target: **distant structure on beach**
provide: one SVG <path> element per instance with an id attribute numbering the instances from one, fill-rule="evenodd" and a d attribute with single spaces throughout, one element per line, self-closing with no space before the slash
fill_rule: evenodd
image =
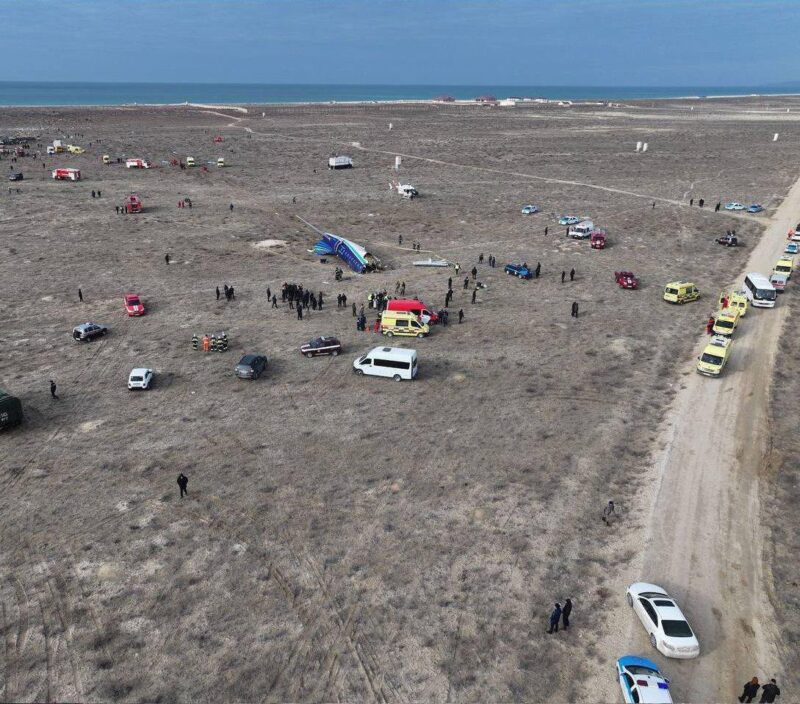
<path id="1" fill-rule="evenodd" d="M 449 95 L 439 95 L 441 96 L 437 96 L 433 99 L 434 101 L 435 102 L 442 102 L 446 103 L 455 102 L 455 98 Z"/>
<path id="2" fill-rule="evenodd" d="M 475 102 L 486 104 L 492 104 L 497 103 L 497 98 L 492 95 L 483 95 L 475 98 Z"/>

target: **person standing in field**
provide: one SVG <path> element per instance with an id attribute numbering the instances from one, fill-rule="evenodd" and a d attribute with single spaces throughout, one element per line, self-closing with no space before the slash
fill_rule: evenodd
<path id="1" fill-rule="evenodd" d="M 574 281 L 575 273 L 576 273 L 574 268 L 572 268 L 570 272 L 570 280 L 571 282 Z"/>
<path id="2" fill-rule="evenodd" d="M 760 687 L 760 685 L 757 677 L 754 677 L 744 685 L 742 695 L 738 697 L 738 701 L 742 703 L 749 703 L 753 701 Z"/>
<path id="3" fill-rule="evenodd" d="M 614 501 L 610 500 L 606 506 L 603 511 L 602 519 L 605 524 L 610 526 L 613 521 L 617 518 Z"/>
<path id="4" fill-rule="evenodd" d="M 572 603 L 570 598 L 566 598 L 562 611 L 562 615 L 563 629 L 566 630 L 569 628 L 569 618 L 571 613 L 572 607 Z"/>
<path id="5" fill-rule="evenodd" d="M 180 491 L 180 499 L 189 494 L 188 493 L 187 487 L 188 485 L 188 478 L 182 473 L 180 473 L 177 478 L 177 483 L 179 487 Z"/>
<path id="6" fill-rule="evenodd" d="M 51 397 L 56 400 L 59 400 L 59 397 L 56 392 L 57 392 L 57 387 L 56 383 L 52 380 L 50 380 L 50 389 Z"/>
<path id="7" fill-rule="evenodd" d="M 78 289 L 78 293 L 79 301 L 82 302 L 83 302 L 83 296 L 81 288 Z"/>
<path id="8" fill-rule="evenodd" d="M 551 613 L 549 623 L 550 627 L 547 633 L 551 634 L 559 631 L 559 622 L 561 618 L 562 614 L 562 610 L 560 605 L 557 601 L 553 610 Z"/>

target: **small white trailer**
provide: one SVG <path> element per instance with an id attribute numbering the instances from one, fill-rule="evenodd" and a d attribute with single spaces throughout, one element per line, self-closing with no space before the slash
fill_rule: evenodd
<path id="1" fill-rule="evenodd" d="M 331 156 L 328 161 L 328 169 L 338 169 L 353 168 L 353 161 L 351 157 L 347 156 Z"/>

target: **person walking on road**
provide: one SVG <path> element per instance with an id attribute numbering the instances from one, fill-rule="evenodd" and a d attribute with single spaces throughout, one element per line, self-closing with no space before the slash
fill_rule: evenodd
<path id="1" fill-rule="evenodd" d="M 579 306 L 578 302 L 573 302 L 572 304 L 571 317 L 576 318 L 580 317 L 579 316 Z"/>
<path id="2" fill-rule="evenodd" d="M 296 308 L 297 312 L 297 319 L 299 320 L 303 320 L 303 307 L 299 302 Z"/>
<path id="3" fill-rule="evenodd" d="M 560 604 L 556 601 L 555 607 L 551 613 L 549 623 L 550 629 L 546 632 L 549 634 L 559 631 L 559 622 L 561 618 L 562 614 L 562 610 Z"/>
<path id="4" fill-rule="evenodd" d="M 272 299 L 272 303 L 271 307 L 274 308 L 278 308 L 277 301 L 277 296 L 274 294 L 273 293 Z"/>
<path id="5" fill-rule="evenodd" d="M 220 297 L 220 290 L 218 286 L 216 288 L 216 300 L 219 301 Z"/>
<path id="6" fill-rule="evenodd" d="M 541 263 L 537 261 L 537 265 L 535 269 L 535 278 L 539 278 L 541 270 Z"/>
<path id="7" fill-rule="evenodd" d="M 472 293 L 471 303 L 474 304 L 476 303 L 476 299 L 477 289 L 474 289 Z"/>
<path id="8" fill-rule="evenodd" d="M 544 232 L 544 236 L 546 237 L 548 236 L 549 226 L 546 226 Z"/>
<path id="9" fill-rule="evenodd" d="M 759 699 L 760 704 L 772 704 L 775 700 L 776 697 L 780 695 L 780 690 L 777 685 L 776 681 L 773 677 L 768 684 L 763 685 L 761 698 Z"/>
<path id="10" fill-rule="evenodd" d="M 50 380 L 50 389 L 51 397 L 56 400 L 59 400 L 59 396 L 57 394 L 57 387 L 56 383 L 52 380 Z"/>
<path id="11" fill-rule="evenodd" d="M 572 607 L 572 603 L 570 598 L 567 598 L 564 605 L 562 609 L 562 615 L 563 629 L 566 630 L 569 628 L 569 618 L 571 613 Z"/>
<path id="12" fill-rule="evenodd" d="M 575 273 L 576 273 L 574 268 L 573 267 L 570 271 L 570 280 L 571 282 L 574 281 Z"/>
<path id="13" fill-rule="evenodd" d="M 83 302 L 83 296 L 81 288 L 78 289 L 78 293 L 79 301 L 82 302 Z"/>
<path id="14" fill-rule="evenodd" d="M 459 309 L 458 316 L 458 321 L 460 325 L 463 321 L 464 315 L 463 309 Z"/>
<path id="15" fill-rule="evenodd" d="M 738 697 L 738 701 L 742 703 L 749 703 L 753 701 L 760 687 L 760 685 L 757 677 L 754 677 L 744 685 L 742 695 Z"/>
<path id="16" fill-rule="evenodd" d="M 166 265 L 169 265 L 170 263 L 170 256 L 167 252 L 167 254 L 165 254 L 165 261 Z"/>
<path id="17" fill-rule="evenodd" d="M 563 284 L 565 282 L 566 272 L 567 271 L 562 270 L 561 275 L 561 283 Z"/>
<path id="18" fill-rule="evenodd" d="M 188 493 L 187 487 L 188 485 L 188 478 L 182 473 L 180 473 L 177 478 L 177 483 L 180 489 L 180 499 L 189 494 Z"/>

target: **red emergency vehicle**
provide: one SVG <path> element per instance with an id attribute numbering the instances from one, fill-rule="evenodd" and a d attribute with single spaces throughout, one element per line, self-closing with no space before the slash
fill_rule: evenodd
<path id="1" fill-rule="evenodd" d="M 70 168 L 57 168 L 52 171 L 52 178 L 56 180 L 67 180 L 78 181 L 81 177 L 80 169 Z"/>
<path id="2" fill-rule="evenodd" d="M 387 310 L 394 311 L 401 311 L 412 312 L 418 316 L 428 318 L 421 321 L 425 323 L 438 321 L 438 315 L 424 304 L 422 301 L 415 299 L 390 299 L 387 303 Z"/>

